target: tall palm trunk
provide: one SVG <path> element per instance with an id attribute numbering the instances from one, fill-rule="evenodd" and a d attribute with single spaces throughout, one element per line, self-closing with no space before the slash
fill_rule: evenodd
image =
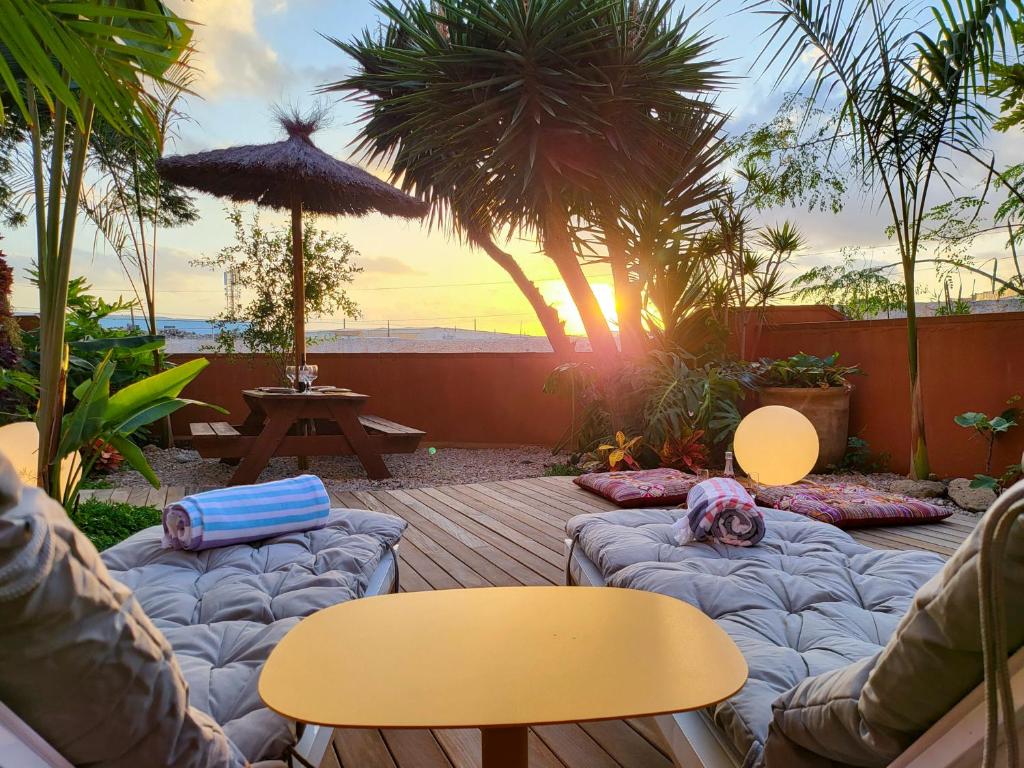
<path id="1" fill-rule="evenodd" d="M 573 344 L 565 332 L 564 325 L 555 309 L 547 303 L 537 286 L 530 280 L 512 255 L 500 248 L 489 234 L 475 233 L 472 237 L 472 241 L 489 255 L 493 261 L 503 268 L 530 304 L 537 316 L 552 347 L 553 351 L 559 354 L 566 354 L 573 351 Z"/>
<path id="2" fill-rule="evenodd" d="M 618 353 L 618 347 L 594 293 L 580 265 L 570 237 L 568 213 L 554 203 L 546 213 L 543 244 L 546 255 L 554 262 L 579 313 L 593 351 L 606 359 L 610 359 Z"/>
<path id="3" fill-rule="evenodd" d="M 632 356 L 642 355 L 647 349 L 647 338 L 643 328 L 641 316 L 642 302 L 640 283 L 631 279 L 629 268 L 629 257 L 626 241 L 620 228 L 617 211 L 606 210 L 601 213 L 602 227 L 612 273 L 615 293 L 620 342 L 623 353 Z"/>
<path id="4" fill-rule="evenodd" d="M 907 291 L 906 309 L 907 313 L 907 336 L 910 383 L 911 415 L 911 433 L 910 476 L 914 479 L 926 479 L 930 472 L 926 441 L 925 420 L 922 387 L 919 366 L 919 341 L 914 288 L 915 284 L 914 265 L 904 262 L 904 278 Z"/>
<path id="5" fill-rule="evenodd" d="M 59 108 L 55 115 L 49 196 L 45 211 L 36 211 L 42 235 L 37 244 L 39 269 L 40 315 L 40 397 L 36 420 L 40 435 L 37 484 L 57 500 L 63 498 L 58 451 L 64 407 L 68 360 L 64 329 L 71 258 L 80 193 L 94 110 L 91 101 L 80 105 L 83 116 L 82 127 L 76 130 L 66 173 L 62 173 L 65 130 L 67 126 L 67 111 Z M 37 166 L 43 150 L 37 121 L 32 130 L 33 152 Z M 36 177 L 36 200 L 41 200 L 41 176 Z M 30 99 L 34 100 L 34 94 L 29 92 Z"/>

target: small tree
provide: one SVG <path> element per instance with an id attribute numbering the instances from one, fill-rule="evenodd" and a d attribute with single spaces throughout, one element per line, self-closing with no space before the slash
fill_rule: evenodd
<path id="1" fill-rule="evenodd" d="M 855 249 L 844 249 L 842 263 L 835 265 L 823 265 L 812 268 L 793 279 L 795 298 L 800 301 L 808 300 L 833 306 L 852 320 L 861 320 L 903 309 L 906 305 L 906 289 L 902 282 L 897 282 L 887 277 L 884 270 L 864 264 L 858 264 L 859 252 Z"/>
<path id="2" fill-rule="evenodd" d="M 915 301 L 917 263 L 933 186 L 956 182 L 954 166 L 943 164 L 957 157 L 969 156 L 980 147 L 990 117 L 980 97 L 994 53 L 1003 37 L 1002 30 L 1020 15 L 1021 2 L 934 3 L 926 14 L 907 9 L 906 3 L 859 0 L 849 3 L 832 3 L 827 0 L 751 0 L 750 6 L 772 17 L 765 50 L 772 65 L 779 63 L 779 83 L 811 56 L 810 72 L 803 76 L 811 102 L 823 102 L 833 96 L 841 101 L 835 138 L 844 130 L 852 141 L 856 166 L 862 170 L 865 182 L 878 190 L 889 215 L 899 252 L 906 295 L 908 363 L 910 383 L 910 476 L 922 478 L 929 474 Z"/>
<path id="3" fill-rule="evenodd" d="M 293 356 L 294 342 L 291 237 L 291 228 L 264 229 L 256 212 L 247 224 L 237 206 L 227 210 L 227 217 L 235 231 L 235 242 L 219 251 L 216 255 L 195 260 L 193 265 L 228 272 L 235 284 L 249 296 L 248 300 L 227 308 L 215 318 L 214 323 L 218 329 L 217 351 L 228 354 L 236 353 L 239 342 L 251 353 L 270 355 L 283 377 L 285 364 Z M 306 316 L 332 316 L 340 313 L 352 319 L 359 316 L 358 307 L 342 287 L 363 269 L 351 262 L 359 254 L 343 235 L 332 234 L 316 227 L 314 218 L 308 215 L 303 222 L 303 237 Z"/>

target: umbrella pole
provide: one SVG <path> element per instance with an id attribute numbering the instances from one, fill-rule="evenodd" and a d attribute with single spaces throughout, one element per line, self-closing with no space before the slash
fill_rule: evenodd
<path id="1" fill-rule="evenodd" d="M 305 361 L 304 304 L 304 271 L 302 217 L 302 204 L 300 200 L 296 200 L 292 206 L 292 221 L 293 293 L 294 334 L 296 374 L 300 367 Z"/>
<path id="2" fill-rule="evenodd" d="M 301 367 L 305 362 L 304 308 L 305 304 L 304 283 L 304 263 L 302 221 L 302 201 L 296 197 L 293 201 L 292 214 L 293 297 L 294 337 L 296 360 L 296 373 L 297 381 Z M 299 456 L 298 461 L 298 471 L 306 471 L 309 466 L 308 459 L 304 456 Z M 299 425 L 299 432 L 303 435 L 308 434 L 308 422 L 302 421 Z"/>

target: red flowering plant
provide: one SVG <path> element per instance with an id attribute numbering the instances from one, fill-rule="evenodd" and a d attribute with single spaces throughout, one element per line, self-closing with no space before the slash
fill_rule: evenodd
<path id="1" fill-rule="evenodd" d="M 107 442 L 98 437 L 92 444 L 90 448 L 91 456 L 95 459 L 92 467 L 95 472 L 103 474 L 108 474 L 119 469 L 125 458 L 122 453 Z"/>
<path id="2" fill-rule="evenodd" d="M 661 466 L 695 474 L 707 468 L 709 459 L 709 453 L 707 445 L 703 442 L 704 430 L 692 430 L 687 434 L 667 438 L 659 451 Z"/>

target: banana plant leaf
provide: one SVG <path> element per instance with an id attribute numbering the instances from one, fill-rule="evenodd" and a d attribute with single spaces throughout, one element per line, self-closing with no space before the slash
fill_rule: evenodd
<path id="1" fill-rule="evenodd" d="M 106 417 L 111 423 L 120 423 L 145 406 L 163 398 L 175 398 L 189 382 L 193 380 L 208 364 L 207 359 L 196 359 L 129 385 L 111 396 Z"/>
<path id="2" fill-rule="evenodd" d="M 156 488 L 160 483 L 141 450 L 129 437 L 139 429 L 190 405 L 210 407 L 224 414 L 224 409 L 192 399 L 178 397 L 183 388 L 209 364 L 206 359 L 197 359 L 134 383 L 112 394 L 110 390 L 111 379 L 118 365 L 111 349 L 96 367 L 92 377 L 74 388 L 75 407 L 63 419 L 58 451 L 60 458 L 79 451 L 85 452 L 80 473 L 62 489 L 63 502 L 69 510 L 73 509 L 81 481 L 88 474 L 96 460 L 96 446 L 110 445 L 121 453 L 130 466 L 141 473 Z"/>

